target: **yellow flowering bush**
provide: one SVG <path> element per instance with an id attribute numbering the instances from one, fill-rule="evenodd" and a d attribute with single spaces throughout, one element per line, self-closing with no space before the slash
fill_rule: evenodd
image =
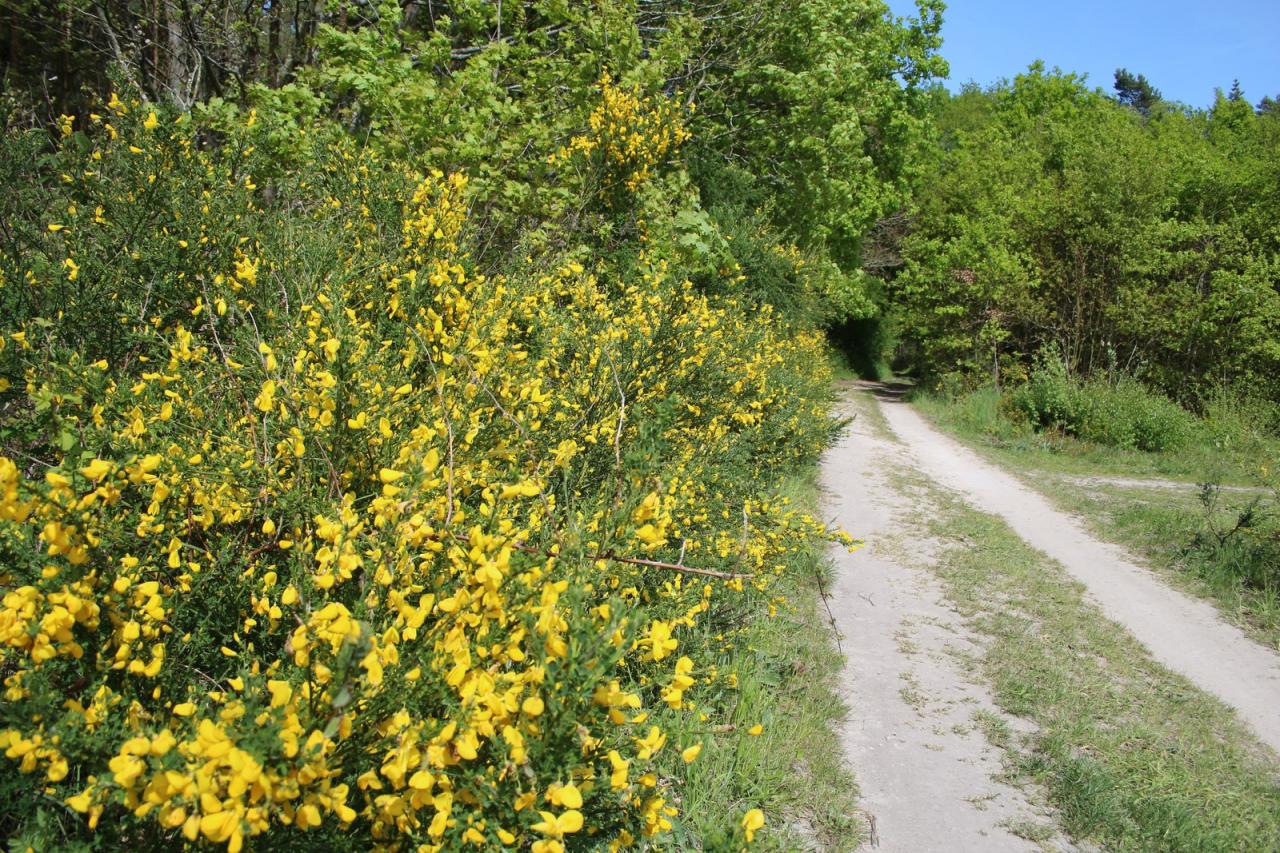
<path id="1" fill-rule="evenodd" d="M 252 114 L 215 146 L 188 119 L 114 97 L 85 133 L 67 121 L 38 201 L 11 212 L 30 249 L 0 252 L 0 302 L 6 309 L 0 348 L 0 750 L 16 772 L 3 782 L 8 834 L 62 843 L 74 835 L 145 850 L 206 841 L 236 851 L 255 839 L 319 849 L 620 849 L 653 843 L 679 820 L 678 763 L 695 761 L 711 721 L 699 694 L 734 689 L 733 673 L 715 674 L 716 652 L 744 619 L 774 610 L 769 587 L 793 550 L 823 527 L 768 494 L 774 472 L 816 453 L 827 437 L 822 342 L 761 308 L 703 294 L 676 274 L 658 246 L 626 258 L 531 257 L 500 274 L 481 274 L 468 255 L 467 178 L 419 170 L 319 133 L 304 168 L 275 167 L 270 186 L 255 167 Z M 79 821 L 52 831 L 39 818 L 53 807 Z M 661 153 L 627 160 L 632 177 L 656 166 Z"/>
<path id="2" fill-rule="evenodd" d="M 552 165 L 580 157 L 595 162 L 604 174 L 603 189 L 623 188 L 633 193 L 652 177 L 659 166 L 691 137 L 685 126 L 680 105 L 668 99 L 643 96 L 634 89 L 617 85 L 606 70 L 597 82 L 600 98 L 598 105 L 590 113 L 586 132 L 578 134 L 548 159 Z"/>

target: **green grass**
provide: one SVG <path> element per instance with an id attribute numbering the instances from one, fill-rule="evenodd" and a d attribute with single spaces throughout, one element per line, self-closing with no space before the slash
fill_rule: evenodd
<path id="1" fill-rule="evenodd" d="M 1253 434 L 1236 423 L 1216 426 L 1204 421 L 1185 444 L 1174 451 L 1150 452 L 1123 449 L 1087 442 L 1053 432 L 1034 432 L 1029 426 L 1012 421 L 1001 408 L 999 392 L 988 387 L 957 398 L 918 393 L 911 402 L 935 423 L 962 437 L 999 451 L 1002 462 L 1032 462 L 1036 468 L 1064 474 L 1167 478 L 1198 482 L 1250 485 L 1255 484 L 1261 463 L 1266 460 L 1280 458 L 1280 439 Z"/>
<path id="2" fill-rule="evenodd" d="M 743 812 L 756 805 L 764 810 L 768 822 L 752 849 L 834 851 L 855 849 L 863 834 L 857 817 L 857 787 L 844 760 L 836 729 L 847 710 L 835 691 L 843 661 L 819 601 L 819 579 L 829 588 L 830 565 L 821 542 L 814 542 L 798 556 L 772 592 L 787 599 L 773 618 L 755 618 L 722 657 L 720 671 L 738 673 L 738 688 L 718 696 L 716 718 L 730 720 L 716 731 L 700 733 L 705 747 L 696 761 L 682 770 L 686 780 L 679 805 L 682 815 L 670 840 L 677 849 L 730 850 L 742 846 L 738 826 Z M 782 490 L 797 506 L 812 507 L 816 494 L 815 470 L 811 469 L 785 483 Z M 757 722 L 764 728 L 758 736 L 748 733 Z"/>
<path id="3" fill-rule="evenodd" d="M 998 705 L 1006 712 L 1036 722 L 1039 733 L 1020 739 L 1000 725 L 984 724 L 996 744 L 1007 747 L 1015 773 L 1043 788 L 1069 834 L 1112 850 L 1225 851 L 1280 849 L 1280 792 L 1273 755 L 1262 748 L 1226 707 L 1153 661 L 1138 642 L 1086 600 L 1082 586 L 1067 577 L 1063 569 L 1023 543 L 1002 521 L 981 513 L 916 479 L 904 485 L 937 511 L 919 514 L 914 537 L 931 537 L 947 545 L 933 569 L 943 583 L 945 593 L 975 630 L 989 639 L 981 665 Z"/>
<path id="4" fill-rule="evenodd" d="M 1261 488 L 1254 492 L 1221 491 L 1211 510 L 1199 501 L 1198 482 L 1254 485 L 1260 460 L 1280 457 L 1280 442 L 1239 429 L 1213 431 L 1207 427 L 1177 453 L 1149 453 L 1105 447 L 1061 436 L 1039 434 L 1013 424 L 1000 410 L 997 394 L 990 388 L 953 400 L 924 395 L 912 401 L 931 421 L 1025 479 L 1031 485 L 1045 490 L 1046 496 L 1062 508 L 1082 516 L 1097 535 L 1130 548 L 1176 587 L 1213 602 L 1225 617 L 1271 648 L 1280 648 L 1280 586 L 1275 583 L 1274 551 L 1249 552 L 1244 539 L 1252 535 L 1254 544 L 1277 535 L 1280 513 L 1276 495 Z M 1252 532 L 1222 548 L 1208 547 L 1214 529 L 1231 529 L 1240 511 L 1256 499 L 1259 513 Z M 1186 482 L 1182 489 L 1132 487 L 1074 481 L 1072 477 L 1169 478 Z"/>
<path id="5" fill-rule="evenodd" d="M 1103 486 L 1084 488 L 1068 485 L 1055 489 L 1057 502 L 1064 508 L 1084 517 L 1101 537 L 1130 547 L 1178 588 L 1212 601 L 1226 618 L 1269 647 L 1280 649 L 1280 589 L 1269 585 L 1249 585 L 1240 579 L 1246 572 L 1257 570 L 1249 556 L 1230 546 L 1219 549 L 1197 544 L 1196 534 L 1204 534 L 1209 517 L 1220 531 L 1231 528 L 1238 516 L 1238 511 L 1254 501 L 1251 495 L 1220 493 L 1216 507 L 1208 512 L 1195 494 Z M 1265 515 L 1260 533 L 1266 534 L 1268 524 L 1273 524 L 1278 510 L 1274 498 L 1261 493 L 1257 499 Z"/>

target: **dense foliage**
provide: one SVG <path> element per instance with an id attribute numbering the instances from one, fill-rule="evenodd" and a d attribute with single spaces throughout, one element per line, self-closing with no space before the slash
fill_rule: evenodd
<path id="1" fill-rule="evenodd" d="M 929 3 L 918 26 L 892 21 L 878 0 L 813 0 L 789 11 L 724 0 L 713 3 L 392 3 L 297 8 L 291 24 L 284 6 L 65 4 L 52 26 L 42 3 L 6 9 L 5 25 L 52 36 L 23 61 L 8 56 L 0 240 L 0 676 L 0 749 L 17 773 L 4 774 L 0 827 L 23 846 L 169 849 L 184 842 L 320 849 L 522 847 L 544 852 L 696 842 L 680 824 L 682 771 L 724 726 L 739 674 L 719 667 L 744 624 L 788 606 L 771 588 L 814 534 L 840 538 L 773 495 L 781 473 L 813 457 L 829 436 L 827 368 L 818 323 L 865 310 L 869 297 L 856 261 L 860 230 L 903 198 L 907 151 L 923 133 L 919 86 L 935 68 L 937 8 Z M 750 843 L 768 822 L 760 809 L 743 802 L 709 843 Z M 50 65 L 66 71 L 61 89 L 35 91 Z"/>
<path id="2" fill-rule="evenodd" d="M 928 180 L 921 184 L 910 232 L 901 242 L 902 267 L 892 286 L 901 332 L 917 368 L 930 375 L 961 374 L 1018 379 L 1045 346 L 1055 346 L 1069 373 L 1122 372 L 1137 375 L 1185 402 L 1194 402 L 1222 384 L 1240 384 L 1274 400 L 1280 398 L 1280 230 L 1280 121 L 1237 97 L 1220 96 L 1210 110 L 1191 110 L 1155 102 L 1150 90 L 1132 107 L 1134 80 L 1117 101 L 1087 87 L 1080 78 L 1037 67 L 987 91 L 971 88 L 953 98 L 940 91 L 936 111 L 942 141 Z"/>
<path id="3" fill-rule="evenodd" d="M 1050 359 L 1037 364 L 1025 382 L 1008 395 L 1007 404 L 1035 429 L 1053 429 L 1095 443 L 1128 450 L 1161 451 L 1176 449 L 1192 433 L 1194 419 L 1185 409 L 1130 377 L 1124 376 L 1112 383 L 1099 376 L 1083 380 L 1067 375 L 1062 360 Z"/>

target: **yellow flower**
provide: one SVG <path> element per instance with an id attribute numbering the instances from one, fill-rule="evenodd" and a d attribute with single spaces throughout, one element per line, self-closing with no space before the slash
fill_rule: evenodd
<path id="1" fill-rule="evenodd" d="M 124 788 L 130 788 L 146 768 L 146 764 L 133 755 L 117 755 L 107 763 L 112 773 L 115 783 Z"/>
<path id="2" fill-rule="evenodd" d="M 160 125 L 156 114 L 153 110 L 143 122 L 143 127 L 148 131 L 153 131 Z"/>
<path id="3" fill-rule="evenodd" d="M 656 661 L 663 659 L 677 648 L 678 642 L 671 634 L 671 626 L 666 621 L 654 620 L 651 624 L 646 638 L 640 642 L 650 647 L 646 659 Z"/>
<path id="4" fill-rule="evenodd" d="M 250 260 L 246 257 L 236 261 L 234 275 L 235 279 L 241 284 L 247 286 L 252 286 L 256 284 L 259 264 L 259 262 Z"/>
<path id="5" fill-rule="evenodd" d="M 573 809 L 578 809 L 582 807 L 583 799 L 580 791 L 575 785 L 569 784 L 552 790 L 550 794 L 550 799 L 553 804 L 564 808 Z"/>
<path id="6" fill-rule="evenodd" d="M 635 535 L 645 546 L 646 550 L 651 550 L 659 547 L 667 541 L 660 530 L 652 524 L 646 523 L 636 530 Z"/>
<path id="7" fill-rule="evenodd" d="M 638 748 L 637 757 L 646 761 L 663 748 L 667 740 L 667 736 L 657 727 L 653 725 L 645 738 L 636 738 L 635 742 Z"/>
<path id="8" fill-rule="evenodd" d="M 92 799 L 89 791 L 87 790 L 79 794 L 70 797 L 65 800 L 66 804 L 75 811 L 83 814 L 89 811 L 92 804 Z"/>
<path id="9" fill-rule="evenodd" d="M 684 691 L 693 685 L 695 681 L 691 675 L 694 665 L 693 660 L 686 656 L 682 656 L 676 663 L 675 672 L 671 684 L 663 690 L 662 697 L 674 710 L 682 708 Z"/>
<path id="10" fill-rule="evenodd" d="M 533 842 L 531 848 L 531 853 L 564 853 L 565 848 L 561 841 L 554 839 L 542 839 Z"/>
<path id="11" fill-rule="evenodd" d="M 621 789 L 627 785 L 630 762 L 621 758 L 620 754 L 615 750 L 610 750 L 608 756 L 612 769 L 610 780 L 611 787 L 615 789 Z"/>
<path id="12" fill-rule="evenodd" d="M 755 832 L 761 829 L 765 824 L 765 817 L 762 811 L 757 808 L 753 808 L 744 814 L 741 823 L 744 833 L 745 840 L 749 843 L 754 841 Z"/>
<path id="13" fill-rule="evenodd" d="M 691 763 L 698 757 L 702 749 L 702 743 L 697 743 L 683 750 L 681 754 L 683 760 L 686 764 Z"/>
<path id="14" fill-rule="evenodd" d="M 292 696 L 292 686 L 287 682 L 273 679 L 267 682 L 268 690 L 271 696 L 271 707 L 275 708 L 282 707 L 288 704 Z"/>
<path id="15" fill-rule="evenodd" d="M 199 823 L 199 832 L 214 843 L 226 842 L 239 826 L 239 817 L 234 811 L 218 811 L 201 817 Z"/>
<path id="16" fill-rule="evenodd" d="M 69 772 L 69 763 L 65 757 L 59 756 L 51 761 L 47 770 L 47 777 L 50 782 L 58 782 L 66 778 Z"/>
<path id="17" fill-rule="evenodd" d="M 258 410 L 264 412 L 270 412 L 273 408 L 274 396 L 276 389 L 276 384 L 274 380 L 267 379 L 262 385 L 258 396 L 255 401 L 255 405 Z"/>
<path id="18" fill-rule="evenodd" d="M 558 816 L 546 811 L 538 811 L 543 820 L 530 827 L 537 832 L 558 839 L 567 834 L 575 833 L 581 829 L 584 822 L 583 815 L 575 809 L 563 813 Z"/>
<path id="19" fill-rule="evenodd" d="M 316 805 L 309 803 L 299 808 L 296 815 L 295 822 L 298 827 L 302 829 L 308 829 L 312 827 L 321 825 L 322 821 L 322 817 Z"/>
<path id="20" fill-rule="evenodd" d="M 95 481 L 101 480 L 109 474 L 114 468 L 114 464 L 108 461 L 99 459 L 95 459 L 86 466 L 80 469 L 80 473 L 90 480 Z"/>

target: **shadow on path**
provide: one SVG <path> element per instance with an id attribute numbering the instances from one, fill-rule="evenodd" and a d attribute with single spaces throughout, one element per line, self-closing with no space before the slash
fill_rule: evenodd
<path id="1" fill-rule="evenodd" d="M 910 383 L 899 381 L 874 381 L 857 379 L 837 383 L 842 386 L 871 394 L 877 400 L 881 402 L 905 402 L 908 395 L 915 386 Z"/>

